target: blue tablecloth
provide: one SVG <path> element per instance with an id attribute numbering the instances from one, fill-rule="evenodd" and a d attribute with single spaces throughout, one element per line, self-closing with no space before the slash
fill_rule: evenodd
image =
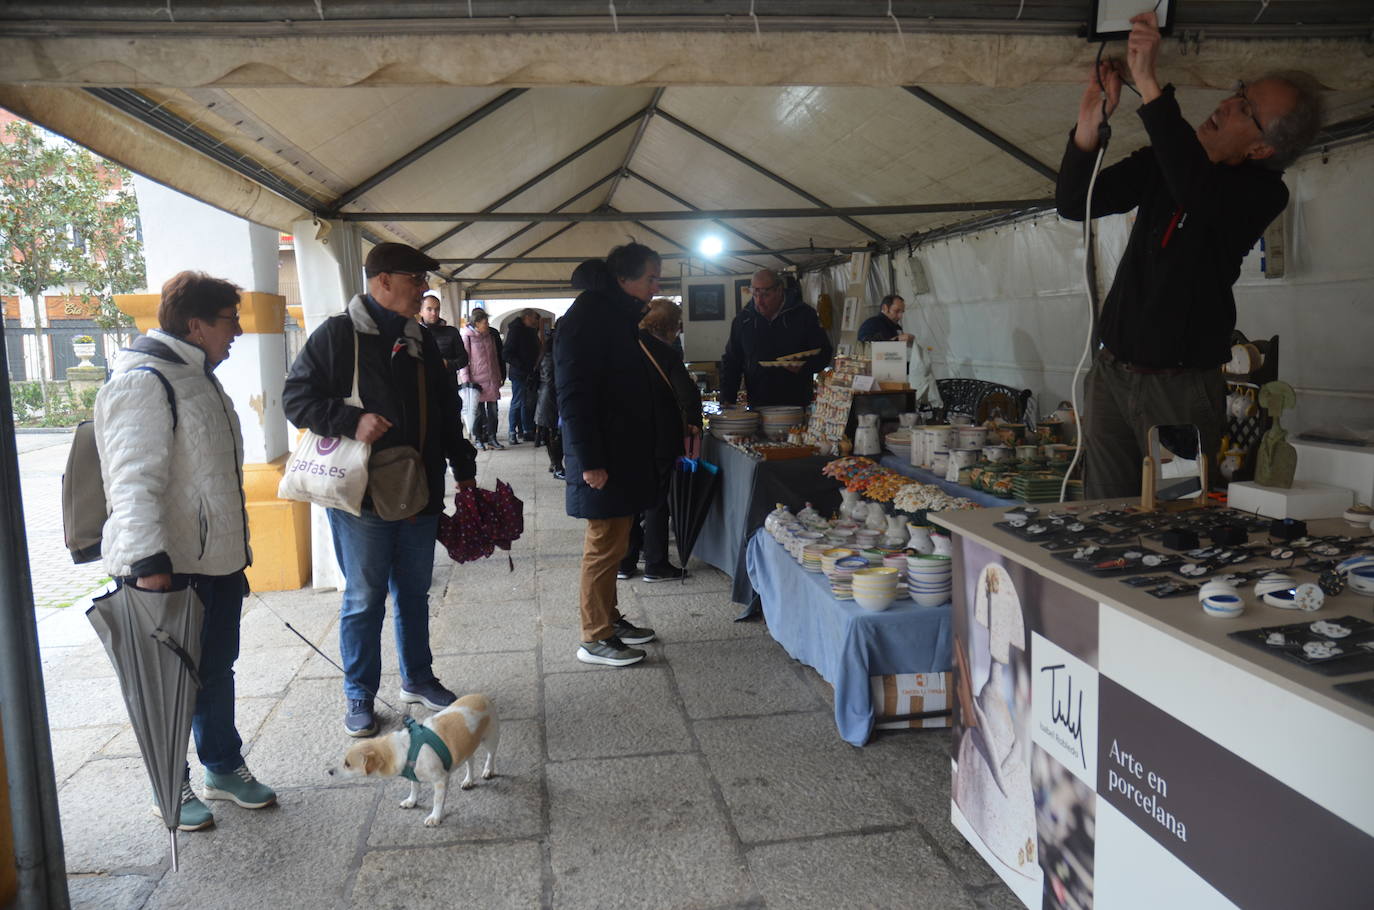
<path id="1" fill-rule="evenodd" d="M 879 463 L 883 466 L 923 483 L 937 486 L 947 494 L 966 498 L 985 508 L 1008 508 L 1020 504 L 1020 500 L 999 497 L 992 494 L 950 481 L 926 469 L 915 466 L 893 454 L 882 455 Z"/>
<path id="2" fill-rule="evenodd" d="M 951 605 L 924 608 L 907 599 L 899 600 L 883 612 L 868 612 L 851 601 L 836 601 L 824 575 L 804 571 L 773 538 L 760 528 L 750 539 L 747 550 L 748 573 L 761 600 L 770 635 L 794 658 L 815 668 L 834 688 L 835 723 L 843 740 L 861 747 L 870 737 L 874 722 L 869 677 L 875 675 L 946 672 L 953 668 Z"/>

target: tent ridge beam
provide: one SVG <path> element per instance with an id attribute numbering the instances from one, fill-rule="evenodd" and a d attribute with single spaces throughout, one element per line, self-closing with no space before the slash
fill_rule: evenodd
<path id="1" fill-rule="evenodd" d="M 819 207 L 828 206 L 824 201 L 783 177 L 680 119 L 664 111 L 659 114 L 675 126 L 786 188 Z M 845 222 L 878 242 L 885 242 L 885 238 L 854 219 L 846 216 L 841 216 Z"/>
<path id="2" fill-rule="evenodd" d="M 643 183 L 650 188 L 679 204 L 693 211 L 700 211 L 699 207 L 644 176 L 636 171 L 627 169 L 627 175 Z M 712 223 L 733 234 L 746 242 L 762 249 L 765 245 L 749 235 L 723 221 L 716 219 L 712 219 Z M 788 266 L 796 266 L 795 262 L 784 255 L 771 254 Z"/>
<path id="3" fill-rule="evenodd" d="M 423 143 L 381 169 L 341 195 L 330 204 L 331 211 L 337 210 L 354 201 L 364 194 L 498 110 L 527 92 L 528 88 L 513 88 L 504 92 Z"/>
<path id="4" fill-rule="evenodd" d="M 368 213 L 344 212 L 334 216 L 345 221 L 368 222 L 390 221 L 409 222 L 460 221 L 481 222 L 610 222 L 630 220 L 653 221 L 678 221 L 732 219 L 794 219 L 835 217 L 848 220 L 852 217 L 862 217 L 980 211 L 1022 208 L 1051 201 L 1046 197 L 1023 199 L 1007 199 L 844 207 L 730 209 L 720 210 L 674 210 L 627 212 L 612 209 L 584 212 L 375 212 Z M 887 239 L 874 233 L 874 239 L 881 243 L 889 243 Z"/>
<path id="5" fill-rule="evenodd" d="M 932 107 L 950 119 L 958 123 L 1048 179 L 1052 182 L 1058 182 L 1058 172 L 1037 159 L 1016 145 L 928 91 L 917 86 L 902 86 L 904 90 Z"/>
<path id="6" fill-rule="evenodd" d="M 644 118 L 651 113 L 653 102 L 649 106 L 636 112 L 598 135 L 531 178 L 491 203 L 483 209 L 483 213 L 492 212 L 549 177 L 569 164 L 620 132 L 640 118 Z M 473 222 L 468 219 L 420 247 L 423 251 L 427 252 L 469 227 Z"/>
<path id="7" fill-rule="evenodd" d="M 667 88 L 660 86 L 655 90 L 639 124 L 623 159 L 621 166 L 606 195 L 603 204 L 608 206 L 613 203 L 614 196 L 633 159 L 662 98 Z"/>

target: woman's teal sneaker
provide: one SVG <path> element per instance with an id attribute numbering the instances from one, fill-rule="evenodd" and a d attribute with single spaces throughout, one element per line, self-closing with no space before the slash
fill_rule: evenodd
<path id="1" fill-rule="evenodd" d="M 209 827 L 214 824 L 214 817 L 208 807 L 197 797 L 188 781 L 184 781 L 181 793 L 181 801 L 179 813 L 178 830 L 185 831 L 196 831 Z M 158 817 L 162 817 L 159 807 L 155 804 L 152 808 L 152 813 Z"/>
<path id="2" fill-rule="evenodd" d="M 206 799 L 234 801 L 238 806 L 249 809 L 259 809 L 275 803 L 276 795 L 274 791 L 257 780 L 245 765 L 241 765 L 234 771 L 223 775 L 206 769 L 204 794 Z"/>

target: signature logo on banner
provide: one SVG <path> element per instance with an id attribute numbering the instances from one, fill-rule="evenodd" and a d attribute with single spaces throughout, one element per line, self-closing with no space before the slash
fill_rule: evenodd
<path id="1" fill-rule="evenodd" d="M 1098 673 L 1096 669 L 1038 633 L 1031 635 L 1032 683 L 1032 740 L 1072 773 L 1095 791 L 1097 774 Z"/>

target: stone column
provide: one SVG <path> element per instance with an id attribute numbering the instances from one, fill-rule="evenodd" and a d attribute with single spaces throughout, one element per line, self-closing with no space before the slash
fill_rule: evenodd
<path id="1" fill-rule="evenodd" d="M 329 316 L 343 311 L 349 299 L 365 290 L 360 233 L 354 223 L 306 219 L 292 224 L 305 332 L 309 335 Z M 341 588 L 343 581 L 333 550 L 332 536 L 325 511 L 317 506 L 311 506 L 313 587 L 318 590 Z M 294 443 L 297 433 L 293 427 L 291 438 Z"/>
<path id="2" fill-rule="evenodd" d="M 243 335 L 234 341 L 229 358 L 217 367 L 214 373 L 233 402 L 241 424 L 244 444 L 244 485 L 255 562 L 246 573 L 254 590 L 291 590 L 305 585 L 310 573 L 309 506 L 276 498 L 276 490 L 285 466 L 289 437 L 280 399 L 286 370 L 284 329 L 285 301 L 277 292 L 279 232 L 226 213 L 141 177 L 134 177 L 142 217 L 149 287 L 158 288 L 177 272 L 192 268 L 242 286 L 239 311 Z M 141 333 L 155 327 L 159 294 L 116 296 L 119 308 L 133 317 Z"/>

